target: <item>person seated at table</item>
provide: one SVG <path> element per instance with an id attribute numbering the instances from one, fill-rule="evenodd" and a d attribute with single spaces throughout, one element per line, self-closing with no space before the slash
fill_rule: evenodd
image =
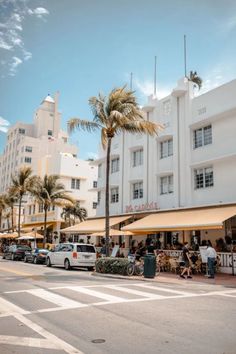
<path id="1" fill-rule="evenodd" d="M 198 256 L 196 252 L 194 252 L 190 257 L 192 264 L 195 264 L 198 259 Z"/>

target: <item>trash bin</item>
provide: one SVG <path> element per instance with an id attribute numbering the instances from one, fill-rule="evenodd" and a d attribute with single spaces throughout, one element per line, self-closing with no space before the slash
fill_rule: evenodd
<path id="1" fill-rule="evenodd" d="M 154 278 L 156 273 L 156 256 L 152 254 L 148 254 L 144 256 L 144 277 L 147 278 Z"/>

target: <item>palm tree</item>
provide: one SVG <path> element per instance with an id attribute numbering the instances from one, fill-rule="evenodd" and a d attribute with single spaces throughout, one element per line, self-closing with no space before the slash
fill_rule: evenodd
<path id="1" fill-rule="evenodd" d="M 69 226 L 71 226 L 70 220 L 72 219 L 70 219 L 71 213 L 71 206 L 69 205 L 65 205 L 62 210 L 61 217 L 64 218 L 65 224 L 67 224 L 67 218 L 69 221 Z"/>
<path id="2" fill-rule="evenodd" d="M 11 191 L 12 193 L 16 198 L 19 204 L 18 227 L 18 236 L 20 236 L 20 227 L 21 211 L 23 198 L 26 193 L 31 191 L 34 185 L 37 178 L 36 176 L 32 176 L 32 169 L 29 167 L 21 167 L 16 176 L 12 176 L 12 182 Z"/>
<path id="3" fill-rule="evenodd" d="M 190 73 L 188 79 L 188 80 L 193 82 L 195 85 L 193 86 L 198 86 L 199 90 L 201 89 L 202 85 L 202 80 L 200 76 L 198 76 L 197 71 L 190 71 Z"/>
<path id="4" fill-rule="evenodd" d="M 111 142 L 115 135 L 117 135 L 122 132 L 139 133 L 144 133 L 152 136 L 156 134 L 161 125 L 144 120 L 143 112 L 140 110 L 133 92 L 127 90 L 123 87 L 112 90 L 108 97 L 104 97 L 101 93 L 98 97 L 91 97 L 89 100 L 89 104 L 92 110 L 94 116 L 93 121 L 89 121 L 76 118 L 70 119 L 68 123 L 69 132 L 73 132 L 75 129 L 80 128 L 89 132 L 100 130 L 101 132 L 101 142 L 104 149 L 107 149 L 106 164 L 106 182 L 105 215 L 106 221 L 105 225 L 106 235 L 106 255 L 109 256 L 109 183 L 110 161 Z"/>
<path id="5" fill-rule="evenodd" d="M 14 205 L 16 204 L 17 200 L 17 198 L 15 194 L 14 193 L 14 189 L 13 191 L 11 187 L 10 188 L 5 196 L 5 202 L 8 208 L 9 207 L 11 210 L 10 214 L 11 220 L 11 227 L 13 233 L 14 231 Z"/>
<path id="6" fill-rule="evenodd" d="M 0 231 L 2 228 L 2 219 L 3 213 L 6 207 L 5 199 L 5 195 L 1 194 L 3 195 L 0 195 Z"/>
<path id="7" fill-rule="evenodd" d="M 87 210 L 84 208 L 80 207 L 80 203 L 76 201 L 71 207 L 71 215 L 74 216 L 74 225 L 77 217 L 80 221 L 80 222 L 84 221 L 87 217 Z"/>
<path id="8" fill-rule="evenodd" d="M 43 243 L 45 247 L 47 232 L 47 217 L 48 211 L 50 206 L 62 206 L 64 201 L 68 201 L 72 203 L 74 202 L 73 198 L 66 193 L 64 185 L 58 181 L 60 177 L 57 175 L 45 175 L 43 179 L 42 178 L 38 178 L 37 182 L 31 192 L 37 201 L 37 202 L 42 204 L 44 212 L 44 238 Z"/>

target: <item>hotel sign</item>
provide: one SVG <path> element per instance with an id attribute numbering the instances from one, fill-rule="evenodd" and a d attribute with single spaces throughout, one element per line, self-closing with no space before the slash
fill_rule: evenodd
<path id="1" fill-rule="evenodd" d="M 152 203 L 148 203 L 136 205 L 126 205 L 125 207 L 125 211 L 126 213 L 135 212 L 145 211 L 152 210 L 158 210 L 159 208 L 157 203 L 155 202 L 150 202 Z"/>

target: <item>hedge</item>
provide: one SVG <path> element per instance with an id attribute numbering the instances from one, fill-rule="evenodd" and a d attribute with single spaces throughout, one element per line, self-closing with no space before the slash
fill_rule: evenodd
<path id="1" fill-rule="evenodd" d="M 100 258 L 96 261 L 95 266 L 96 272 L 101 273 L 107 273 L 114 274 L 127 275 L 127 267 L 130 263 L 128 259 L 122 258 L 108 257 L 106 258 Z"/>

